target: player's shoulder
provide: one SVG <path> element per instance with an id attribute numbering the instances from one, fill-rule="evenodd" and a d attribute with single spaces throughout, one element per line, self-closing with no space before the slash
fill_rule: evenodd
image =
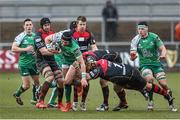
<path id="1" fill-rule="evenodd" d="M 25 32 L 22 32 L 16 36 L 15 39 L 16 41 L 20 41 L 24 39 L 23 38 L 27 35 L 26 34 Z"/>
<path id="2" fill-rule="evenodd" d="M 138 34 L 130 41 L 133 43 L 138 43 L 141 38 L 142 37 Z"/>
<path id="3" fill-rule="evenodd" d="M 155 38 L 159 37 L 158 36 L 156 33 L 150 32 L 148 33 L 150 37 Z"/>

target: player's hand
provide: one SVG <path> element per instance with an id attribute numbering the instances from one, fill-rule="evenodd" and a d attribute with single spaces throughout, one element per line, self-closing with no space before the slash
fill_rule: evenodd
<path id="1" fill-rule="evenodd" d="M 130 54 L 132 62 L 133 61 L 137 58 L 137 56 L 136 52 L 131 52 Z"/>
<path id="2" fill-rule="evenodd" d="M 89 86 L 88 85 L 88 81 L 87 83 L 86 79 L 81 79 L 81 83 L 83 87 Z"/>
<path id="3" fill-rule="evenodd" d="M 54 54 L 58 54 L 59 52 L 60 51 L 56 50 L 49 48 L 48 51 Z"/>
<path id="4" fill-rule="evenodd" d="M 29 51 L 34 51 L 34 50 L 33 46 L 28 46 L 26 49 L 27 53 Z"/>
<path id="5" fill-rule="evenodd" d="M 166 56 L 165 55 L 161 55 L 160 54 L 159 59 L 165 59 Z"/>

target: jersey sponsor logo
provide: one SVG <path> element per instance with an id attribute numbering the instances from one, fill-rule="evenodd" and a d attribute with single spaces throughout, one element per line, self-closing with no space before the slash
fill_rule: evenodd
<path id="1" fill-rule="evenodd" d="M 79 37 L 78 41 L 85 41 L 85 38 L 83 37 Z"/>
<path id="2" fill-rule="evenodd" d="M 39 38 L 34 41 L 39 42 L 42 40 Z"/>
<path id="3" fill-rule="evenodd" d="M 25 39 L 23 42 L 23 44 L 29 44 L 27 40 Z"/>
<path id="4" fill-rule="evenodd" d="M 82 46 L 81 45 L 80 50 L 87 50 L 89 48 L 86 46 Z"/>
<path id="5" fill-rule="evenodd" d="M 94 77 L 95 75 L 92 71 L 89 73 L 91 77 Z"/>

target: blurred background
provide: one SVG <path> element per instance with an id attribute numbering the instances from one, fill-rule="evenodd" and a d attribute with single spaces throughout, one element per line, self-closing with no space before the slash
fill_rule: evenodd
<path id="1" fill-rule="evenodd" d="M 23 31 L 23 20 L 26 18 L 32 18 L 34 25 L 34 32 L 40 27 L 39 22 L 42 17 L 49 17 L 51 20 L 53 29 L 57 32 L 68 28 L 69 23 L 74 20 L 79 16 L 87 16 L 87 21 L 88 29 L 94 33 L 97 44 L 99 48 L 107 49 L 111 49 L 119 52 L 122 58 L 124 63 L 130 64 L 134 66 L 138 66 L 138 61 L 132 62 L 129 58 L 129 52 L 131 39 L 137 34 L 136 26 L 139 21 L 147 21 L 149 25 L 149 30 L 159 35 L 159 36 L 163 41 L 168 50 L 168 56 L 163 63 L 166 67 L 168 71 L 180 71 L 180 61 L 179 57 L 180 53 L 180 25 L 178 24 L 180 21 L 180 0 L 110 0 L 71 0 L 0 0 L 0 71 L 5 70 L 17 70 L 17 63 L 18 55 L 10 51 L 10 48 L 14 39 L 16 35 Z M 112 5 L 117 11 L 117 15 L 113 15 L 111 10 L 103 15 L 103 9 L 106 8 L 110 1 Z"/>

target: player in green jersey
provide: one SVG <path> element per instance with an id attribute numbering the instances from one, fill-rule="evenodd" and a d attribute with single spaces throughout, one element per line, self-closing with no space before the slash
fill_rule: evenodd
<path id="1" fill-rule="evenodd" d="M 148 82 L 152 83 L 154 80 L 155 79 L 158 81 L 162 88 L 166 89 L 166 90 L 170 91 L 170 89 L 167 84 L 165 73 L 162 65 L 160 60 L 165 58 L 166 56 L 166 49 L 162 41 L 157 34 L 150 32 L 148 32 L 148 26 L 146 22 L 140 22 L 137 27 L 138 33 L 138 35 L 137 35 L 132 39 L 130 53 L 132 61 L 133 60 L 135 60 L 138 53 L 139 61 L 139 69 L 141 70 L 142 74 L 142 75 L 146 80 Z M 149 96 L 148 110 L 153 110 L 154 103 L 153 102 L 153 95 L 150 91 Z M 171 105 L 169 106 L 172 111 L 176 110 L 177 109 L 173 106 L 175 105 Z"/>
<path id="2" fill-rule="evenodd" d="M 80 63 L 81 67 L 81 71 L 82 77 L 81 82 L 86 85 L 87 85 L 86 76 L 86 71 L 85 64 L 83 59 L 82 54 L 76 41 L 73 40 L 71 36 L 71 32 L 67 30 L 63 31 L 58 32 L 60 33 L 56 33 L 53 35 L 51 35 L 45 38 L 46 45 L 47 44 L 49 44 L 51 42 L 58 42 L 59 45 L 61 49 L 61 53 L 63 57 L 62 62 L 62 67 L 64 79 L 66 77 L 69 77 L 65 75 L 69 72 L 68 71 L 71 64 L 72 65 L 74 61 L 76 61 Z M 65 108 L 60 109 L 64 112 L 68 112 L 72 107 L 71 100 L 71 85 L 65 83 L 65 88 L 66 102 Z"/>
<path id="3" fill-rule="evenodd" d="M 23 101 L 21 100 L 20 95 L 28 89 L 30 88 L 30 82 L 31 84 L 30 78 L 32 77 L 34 83 L 33 86 L 33 97 L 31 101 L 31 103 L 36 103 L 37 101 L 36 94 L 35 96 L 36 90 L 40 85 L 39 78 L 39 72 L 36 66 L 36 62 L 34 48 L 34 41 L 35 33 L 32 32 L 33 26 L 32 20 L 30 19 L 25 19 L 24 22 L 24 32 L 21 33 L 17 36 L 16 37 L 12 45 L 12 51 L 20 53 L 19 56 L 18 65 L 19 71 L 21 75 L 22 81 L 23 82 L 22 84 L 16 91 L 13 95 L 16 99 L 16 101 L 19 105 L 23 105 Z"/>

